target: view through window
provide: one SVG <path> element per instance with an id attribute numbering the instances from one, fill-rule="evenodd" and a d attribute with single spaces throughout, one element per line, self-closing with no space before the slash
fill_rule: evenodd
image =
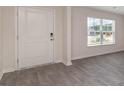
<path id="1" fill-rule="evenodd" d="M 88 46 L 94 46 L 101 45 L 114 44 L 115 42 L 115 21 L 114 20 L 102 19 L 89 17 L 87 19 L 88 25 L 87 23 L 88 27 Z"/>

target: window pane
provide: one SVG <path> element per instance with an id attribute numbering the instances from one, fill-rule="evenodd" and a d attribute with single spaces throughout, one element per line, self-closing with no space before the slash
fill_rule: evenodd
<path id="1" fill-rule="evenodd" d="M 88 45 L 99 45 L 100 43 L 100 32 L 88 32 Z"/>
<path id="2" fill-rule="evenodd" d="M 111 20 L 103 20 L 102 23 L 102 31 L 112 31 L 112 27 L 113 21 Z"/>
<path id="3" fill-rule="evenodd" d="M 101 22 L 100 19 L 92 18 L 88 18 L 88 30 L 91 31 L 100 31 L 100 26 Z"/>
<path id="4" fill-rule="evenodd" d="M 94 19 L 94 30 L 96 31 L 100 31 L 100 26 L 101 24 L 100 19 Z"/>
<path id="5" fill-rule="evenodd" d="M 111 44 L 115 43 L 115 36 L 114 38 L 115 32 L 114 34 L 115 28 L 115 21 L 113 20 L 108 20 L 104 19 L 94 18 L 88 17 L 87 21 L 88 25 L 87 23 L 88 27 L 87 25 L 88 29 L 88 33 L 87 31 L 88 35 L 88 45 L 90 46 L 94 45 L 92 46 L 106 44 Z"/>
<path id="6" fill-rule="evenodd" d="M 103 32 L 103 44 L 110 44 L 114 43 L 114 35 L 113 37 L 114 33 L 112 32 Z"/>
<path id="7" fill-rule="evenodd" d="M 91 18 L 88 18 L 88 31 L 94 31 L 93 20 L 95 19 Z"/>

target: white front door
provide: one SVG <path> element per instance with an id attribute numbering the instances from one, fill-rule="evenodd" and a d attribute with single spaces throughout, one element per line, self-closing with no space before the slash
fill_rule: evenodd
<path id="1" fill-rule="evenodd" d="M 19 54 L 18 52 L 19 62 L 19 68 L 31 67 L 34 66 L 38 65 L 45 64 L 53 62 L 53 38 L 51 33 L 53 33 L 54 27 L 54 13 L 52 9 L 38 9 L 26 7 L 19 7 L 18 12 L 19 13 L 18 18 L 18 36 L 19 34 L 18 46 Z"/>

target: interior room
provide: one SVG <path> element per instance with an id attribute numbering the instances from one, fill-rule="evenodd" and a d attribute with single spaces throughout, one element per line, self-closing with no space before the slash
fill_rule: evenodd
<path id="1" fill-rule="evenodd" d="M 124 39 L 124 6 L 0 6 L 0 85 L 3 86 L 117 86 L 124 85 Z"/>

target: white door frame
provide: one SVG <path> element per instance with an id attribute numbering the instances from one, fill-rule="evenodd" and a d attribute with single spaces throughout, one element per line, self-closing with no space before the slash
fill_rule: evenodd
<path id="1" fill-rule="evenodd" d="M 18 37 L 19 39 L 19 32 L 18 25 L 19 19 L 18 21 L 19 17 L 18 15 L 19 11 L 19 8 L 21 7 L 15 7 L 15 16 L 16 14 L 15 21 L 15 31 L 16 29 L 15 40 L 16 44 L 15 45 L 16 47 L 15 52 L 15 56 L 16 60 L 15 58 L 16 61 L 15 66 L 16 64 L 16 68 L 14 69 L 19 70 L 20 70 L 19 65 L 19 42 Z M 56 22 L 55 17 L 55 8 L 51 8 L 53 12 L 53 27 L 54 39 L 55 37 L 55 20 Z M 53 62 L 50 62 L 52 63 L 50 64 L 55 63 L 55 39 L 53 42 Z M 50 9 L 48 8 L 44 7 L 46 8 L 41 8 L 44 9 Z M 38 9 L 40 8 L 35 8 Z"/>

